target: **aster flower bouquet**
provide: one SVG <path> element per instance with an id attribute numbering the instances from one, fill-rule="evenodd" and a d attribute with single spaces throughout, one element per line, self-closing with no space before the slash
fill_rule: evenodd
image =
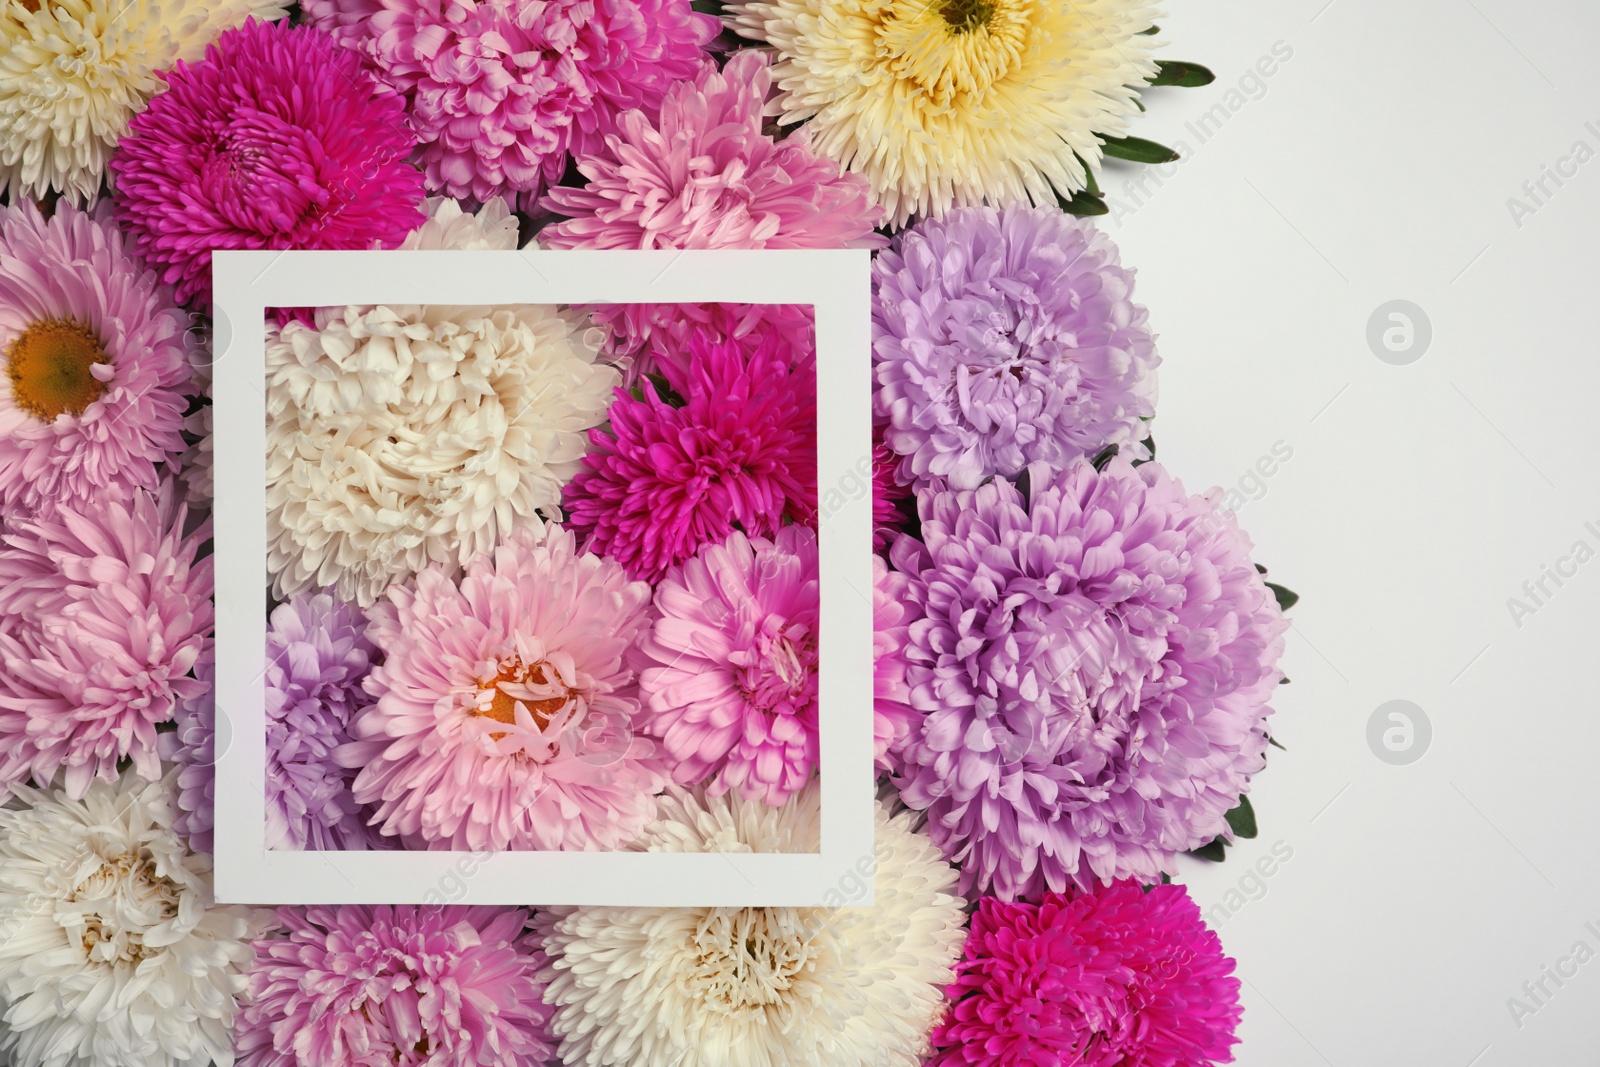
<path id="1" fill-rule="evenodd" d="M 451 0 L 8 1 L 0 19 L 0 778 L 0 1058 L 16 1067 L 455 1065 L 702 1067 L 1227 1063 L 1241 1015 L 1235 967 L 1179 882 L 1181 853 L 1216 859 L 1256 828 L 1248 788 L 1265 765 L 1290 591 L 1269 582 L 1219 492 L 1191 494 L 1154 445 L 1158 343 L 1129 266 L 1088 217 L 1106 212 L 1099 171 L 1175 158 L 1132 132 L 1152 86 L 1205 86 L 1205 67 L 1155 58 L 1163 41 L 1145 0 L 911 3 L 906 0 Z M 263 906 L 218 902 L 219 867 L 242 847 L 227 769 L 245 748 L 260 754 L 260 851 L 306 860 L 428 858 L 449 865 L 428 892 Z M 705 301 L 679 285 L 672 255 L 843 250 L 874 258 L 859 291 L 858 379 L 827 373 L 821 306 L 767 295 Z M 292 250 L 356 251 L 434 271 L 449 300 L 298 298 L 250 321 L 223 313 L 212 254 Z M 452 270 L 525 248 L 538 256 L 656 251 L 663 285 L 626 303 L 481 300 Z M 497 856 L 594 856 L 721 864 L 696 898 L 657 907 L 505 877 Z M 239 490 L 217 458 L 242 424 L 212 386 L 260 323 L 259 499 L 247 536 L 212 499 Z M 744 861 L 823 857 L 831 846 L 850 861 L 804 905 L 708 905 Z M 850 605 L 860 618 L 859 673 L 829 673 L 823 592 L 830 542 L 862 512 Z M 853 772 L 824 759 L 831 715 L 872 743 L 876 792 L 823 834 L 829 791 Z M 260 727 L 245 738 L 217 702 L 245 677 L 260 691 Z M 248 669 L 227 655 L 242 604 L 256 604 Z M 860 442 L 818 416 L 833 403 L 860 407 Z M 252 537 L 248 598 L 233 595 L 237 545 Z"/>

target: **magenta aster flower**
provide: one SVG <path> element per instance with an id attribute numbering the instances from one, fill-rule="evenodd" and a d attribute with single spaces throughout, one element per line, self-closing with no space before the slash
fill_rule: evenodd
<path id="1" fill-rule="evenodd" d="M 784 248 L 881 247 L 886 242 L 873 231 L 884 212 L 870 200 L 868 182 L 859 175 L 841 172 L 838 163 L 812 155 L 805 127 L 779 143 L 762 132 L 763 108 L 772 81 L 766 54 L 749 49 L 735 54 L 720 72 L 713 63 L 704 64 L 692 82 L 683 80 L 667 90 L 658 119 L 638 109 L 622 114 L 601 149 L 577 158 L 578 169 L 590 180 L 584 188 L 552 187 L 545 206 L 570 218 L 542 230 L 540 240 L 554 248 Z"/>
<path id="2" fill-rule="evenodd" d="M 901 794 L 908 805 L 929 811 L 929 833 L 962 869 L 962 893 L 981 888 L 1008 899 L 1130 877 L 1149 883 L 1172 868 L 1172 856 L 1213 839 L 1265 760 L 1267 702 L 1276 684 L 1286 622 L 1250 559 L 1250 540 L 1210 497 L 1190 496 L 1159 465 L 1114 460 L 1100 473 L 1084 460 L 1059 473 L 1033 465 L 1027 494 L 1002 479 L 973 490 L 951 490 L 934 481 L 920 496 L 923 544 L 904 537 L 894 545 L 893 563 L 910 577 L 918 612 L 905 651 L 912 704 L 924 715 L 898 753 Z"/>
<path id="3" fill-rule="evenodd" d="M 920 713 L 912 706 L 905 654 L 913 613 L 911 582 L 905 575 L 890 570 L 882 558 L 875 555 L 873 559 L 874 677 L 874 733 L 875 753 L 880 767 L 893 768 L 888 752 L 904 744 L 920 721 Z"/>
<path id="4" fill-rule="evenodd" d="M 670 84 L 694 77 L 706 44 L 719 32 L 716 19 L 694 12 L 688 0 L 619 0 L 599 4 L 584 0 L 554 0 L 535 4 L 517 0 L 462 0 L 444 4 L 405 0 L 307 0 L 302 6 L 312 22 L 364 57 L 387 85 L 403 95 L 408 115 L 422 142 L 420 155 L 430 189 L 481 201 L 506 192 L 535 192 L 564 174 L 568 149 L 580 157 L 597 151 L 621 112 L 639 107 L 653 116 Z"/>
<path id="5" fill-rule="evenodd" d="M 365 823 L 350 792 L 355 773 L 335 762 L 335 750 L 351 739 L 347 729 L 355 715 L 372 701 L 361 688 L 378 651 L 365 635 L 365 619 L 357 609 L 324 593 L 299 595 L 273 610 L 268 631 L 265 688 L 267 771 L 267 847 L 280 849 L 351 850 L 380 847 L 385 843 Z"/>
<path id="6" fill-rule="evenodd" d="M 673 759 L 672 776 L 681 784 L 709 783 L 708 795 L 718 796 L 732 789 L 745 798 L 781 806 L 808 781 L 818 762 L 817 675 L 819 600 L 817 539 L 813 530 L 792 525 L 779 529 L 773 539 L 749 539 L 735 530 L 724 543 L 708 545 L 657 585 L 655 601 L 660 617 L 640 642 L 640 690 L 650 717 L 644 725 Z"/>
<path id="7" fill-rule="evenodd" d="M 1053 207 L 1016 206 L 959 208 L 907 231 L 874 262 L 875 413 L 889 423 L 885 441 L 901 458 L 901 478 L 908 482 L 939 476 L 958 488 L 974 488 L 990 474 L 1014 475 L 1036 460 L 1060 467 L 1115 443 L 1128 458 L 1144 458 L 1142 419 L 1154 415 L 1156 355 L 1144 308 L 1132 303 L 1133 274 L 1120 266 L 1116 248 L 1103 233 Z"/>
<path id="8" fill-rule="evenodd" d="M 979 902 L 956 981 L 949 988 L 951 1006 L 943 1024 L 934 1031 L 928 1067 L 988 1067 L 995 1064 L 1090 1067 L 1198 1067 L 1231 1061 L 1241 1011 L 1235 967 L 1183 886 L 1162 884 L 1146 890 L 1127 881 L 1092 892 L 1046 895 L 1041 904 L 1007 903 L 988 896 Z"/>
<path id="9" fill-rule="evenodd" d="M 907 516 L 901 505 L 913 495 L 910 487 L 901 482 L 898 474 L 899 459 L 881 439 L 881 430 L 875 427 L 872 457 L 873 548 L 875 552 L 881 552 L 887 548 L 906 524 Z"/>
<path id="10" fill-rule="evenodd" d="M 135 486 L 152 490 L 157 484 L 156 466 L 181 452 L 184 411 L 191 388 L 184 343 L 185 315 L 173 305 L 171 295 L 124 249 L 122 237 L 101 212 L 88 215 L 62 200 L 48 221 L 30 201 L 0 208 L 0 352 L 5 368 L 0 377 L 0 507 L 30 511 L 127 497 Z"/>
<path id="11" fill-rule="evenodd" d="M 69 797 L 81 799 L 94 778 L 116 782 L 118 760 L 130 759 L 137 774 L 151 781 L 160 779 L 155 726 L 171 718 L 177 700 L 200 697 L 205 685 L 190 675 L 210 639 L 212 624 L 212 571 L 210 558 L 195 559 L 201 544 L 210 537 L 209 519 L 187 538 L 181 535 L 188 515 L 170 482 L 156 494 L 137 490 L 130 501 L 108 501 L 91 507 L 62 505 L 51 514 L 11 522 L 0 548 L 0 695 L 0 782 L 49 784 L 61 770 Z"/>
<path id="12" fill-rule="evenodd" d="M 330 39 L 314 29 L 252 20 L 221 35 L 199 63 L 179 63 L 167 76 L 168 87 L 131 123 L 112 160 L 117 217 L 143 258 L 176 288 L 178 300 L 210 306 L 209 256 L 214 249 L 350 249 L 398 246 L 422 221 L 422 175 L 404 160 L 415 144 L 398 97 L 382 94 L 355 56 L 331 46 Z"/>
<path id="13" fill-rule="evenodd" d="M 544 1005 L 538 971 L 544 959 L 535 936 L 525 929 L 530 915 L 522 908 L 399 906 L 283 907 L 277 913 L 286 935 L 257 941 L 235 1043 L 241 1067 L 541 1067 L 556 1056 L 545 1032 L 552 1011 Z"/>
<path id="14" fill-rule="evenodd" d="M 354 787 L 355 803 L 375 805 L 372 821 L 383 833 L 446 849 L 612 849 L 627 843 L 649 821 L 666 778 L 651 742 L 635 737 L 639 711 L 634 676 L 624 657 L 646 620 L 650 587 L 628 580 L 616 562 L 578 551 L 572 533 L 553 525 L 519 528 L 495 550 L 471 561 L 458 587 L 437 565 L 421 572 L 413 584 L 396 585 L 370 610 L 368 635 L 385 657 L 365 683 L 377 702 L 358 713 L 337 759 L 343 766 L 360 769 Z"/>
<path id="15" fill-rule="evenodd" d="M 720 542 L 737 528 L 751 536 L 770 536 L 787 520 L 810 524 L 816 513 L 816 365 L 808 352 L 800 359 L 779 333 L 767 332 L 750 350 L 738 341 L 715 342 L 698 335 L 689 338 L 687 366 L 661 365 L 669 395 L 662 396 L 653 382 L 641 385 L 638 397 L 619 391 L 609 410 L 610 431 L 590 430 L 591 449 L 583 469 L 566 487 L 564 501 L 571 523 L 586 536 L 588 549 L 616 558 L 632 576 L 653 582 L 706 544 Z"/>

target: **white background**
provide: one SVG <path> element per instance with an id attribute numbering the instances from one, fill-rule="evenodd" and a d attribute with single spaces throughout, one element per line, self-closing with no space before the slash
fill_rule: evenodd
<path id="1" fill-rule="evenodd" d="M 1204 4 L 1179 1 L 1163 24 L 1164 58 L 1205 62 L 1219 79 L 1204 90 L 1154 90 L 1135 134 L 1189 147 L 1188 158 L 1136 192 L 1137 168 L 1114 168 L 1103 183 L 1119 210 L 1104 222 L 1134 267 L 1165 358 L 1155 434 L 1161 459 L 1193 489 L 1235 485 L 1280 440 L 1294 452 L 1238 514 L 1275 578 L 1299 592 L 1273 729 L 1284 745 L 1252 789 L 1262 833 L 1219 865 L 1184 862 L 1182 876 L 1204 908 L 1245 900 L 1216 922 L 1227 950 L 1238 958 L 1246 1008 L 1238 1059 L 1245 1067 L 1591 1065 L 1600 1061 L 1600 957 L 1535 1003 L 1522 990 L 1584 941 L 1600 953 L 1600 839 L 1596 676 L 1600 559 L 1589 562 L 1518 628 L 1506 602 L 1581 539 L 1600 551 L 1600 481 L 1595 464 L 1600 364 L 1595 358 L 1600 158 L 1536 205 L 1520 188 L 1584 141 L 1598 153 L 1600 6 L 1578 0 L 1252 0 Z M 1432 321 L 1433 343 L 1420 362 L 1396 367 L 1376 359 L 1365 338 L 1369 316 L 1393 298 L 1416 302 Z M 1394 698 L 1416 702 L 1432 721 L 1433 741 L 1420 762 L 1392 767 L 1369 749 L 1365 727 L 1375 708 Z M 1293 54 L 1203 144 L 1187 129 L 1281 41 Z M 1293 857 L 1258 884 L 1246 872 L 1279 841 Z M 1517 223 L 1506 201 L 1516 195 L 1537 210 Z M 1537 1010 L 1513 1021 L 1510 997 Z"/>

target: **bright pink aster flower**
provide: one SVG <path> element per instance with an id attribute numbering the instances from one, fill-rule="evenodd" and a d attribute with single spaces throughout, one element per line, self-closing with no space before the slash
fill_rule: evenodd
<path id="1" fill-rule="evenodd" d="M 47 221 L 30 201 L 0 208 L 0 410 L 0 507 L 32 512 L 58 505 L 127 497 L 133 487 L 155 488 L 157 465 L 183 451 L 183 416 L 191 386 L 184 341 L 186 318 L 152 275 L 124 249 L 121 235 L 100 212 L 85 214 L 63 199 Z"/>
<path id="2" fill-rule="evenodd" d="M 1146 891 L 1133 882 L 1118 882 L 1091 893 L 1047 894 L 1041 904 L 1005 903 L 990 896 L 980 900 L 956 982 L 948 988 L 952 1004 L 944 1023 L 932 1034 L 934 1052 L 926 1067 L 987 1067 L 991 1065 L 1101 1067 L 1198 1067 L 1231 1061 L 1240 1016 L 1239 982 L 1216 934 L 1205 926 L 1196 903 L 1180 885 L 1158 885 Z"/>
<path id="3" fill-rule="evenodd" d="M 661 103 L 659 122 L 639 109 L 621 114 L 603 149 L 577 156 L 578 169 L 590 180 L 586 187 L 552 187 L 545 206 L 570 218 L 543 229 L 540 240 L 554 248 L 787 248 L 884 247 L 886 240 L 873 232 L 884 212 L 871 201 L 868 180 L 810 152 L 808 130 L 802 127 L 780 143 L 762 132 L 763 108 L 772 79 L 765 53 L 749 49 L 735 54 L 721 71 L 708 61 L 693 80 L 674 84 Z"/>
<path id="4" fill-rule="evenodd" d="M 913 497 L 912 488 L 899 481 L 900 458 L 883 441 L 881 428 L 874 428 L 872 458 L 873 545 L 875 552 L 881 552 L 891 544 L 908 522 L 902 503 Z"/>
<path id="5" fill-rule="evenodd" d="M 0 783 L 15 784 L 30 778 L 43 786 L 64 770 L 68 796 L 81 799 L 94 777 L 115 783 L 119 759 L 130 758 L 138 774 L 151 781 L 161 778 L 155 725 L 171 718 L 176 700 L 201 696 L 206 687 L 190 675 L 209 640 L 212 626 L 212 570 L 210 558 L 195 559 L 201 543 L 210 537 L 209 519 L 187 538 L 180 535 L 187 517 L 178 492 L 169 482 L 156 494 L 136 490 L 130 502 L 110 501 L 93 507 L 63 505 L 50 514 L 13 522 L 0 547 L 0 746 Z"/>
<path id="6" fill-rule="evenodd" d="M 563 175 L 568 150 L 582 156 L 598 150 L 620 112 L 640 107 L 653 116 L 669 85 L 693 76 L 707 43 L 719 32 L 715 18 L 694 12 L 688 0 L 548 0 L 453 0 L 444 4 L 419 0 L 307 0 L 302 6 L 311 21 L 363 56 L 386 84 L 404 96 L 408 113 L 422 143 L 420 155 L 431 190 L 482 201 L 507 192 L 534 192 Z"/>
<path id="7" fill-rule="evenodd" d="M 239 1067 L 541 1067 L 556 1056 L 545 1029 L 552 1011 L 544 1005 L 538 971 L 544 960 L 535 935 L 525 931 L 529 916 L 524 908 L 399 906 L 283 907 L 277 913 L 287 935 L 258 940 L 236 1036 Z"/>
<path id="8" fill-rule="evenodd" d="M 707 546 L 658 584 L 654 601 L 661 616 L 640 642 L 640 688 L 650 715 L 645 726 L 674 759 L 673 776 L 682 785 L 710 781 L 709 795 L 716 796 L 733 789 L 746 798 L 781 806 L 808 781 L 817 764 L 818 549 L 815 532 L 792 524 L 779 530 L 771 541 L 733 532 L 724 543 Z"/>
<path id="9" fill-rule="evenodd" d="M 186 303 L 192 296 L 203 310 L 210 306 L 209 256 L 214 249 L 352 249 L 396 246 L 422 221 L 422 175 L 404 160 L 415 144 L 400 98 L 382 93 L 355 56 L 334 47 L 330 38 L 314 29 L 252 20 L 221 35 L 198 64 L 180 63 L 166 75 L 169 84 L 129 126 L 111 162 L 117 216 L 139 252 Z"/>
<path id="10" fill-rule="evenodd" d="M 873 555 L 874 588 L 873 599 L 874 636 L 874 731 L 875 753 L 880 767 L 892 770 L 893 762 L 888 756 L 889 750 L 904 743 L 920 719 L 920 713 L 910 705 L 911 694 L 904 651 L 909 639 L 910 626 L 916 617 L 909 577 L 889 569 L 881 556 Z"/>
<path id="11" fill-rule="evenodd" d="M 365 682 L 377 702 L 357 714 L 336 759 L 359 771 L 354 784 L 355 803 L 375 805 L 372 821 L 382 832 L 441 849 L 610 849 L 628 843 L 646 823 L 667 780 L 651 742 L 634 736 L 639 712 L 633 674 L 624 657 L 646 619 L 650 588 L 628 580 L 616 562 L 578 551 L 572 533 L 555 525 L 519 528 L 491 554 L 476 557 L 457 586 L 436 566 L 419 573 L 414 584 L 396 585 L 369 612 L 368 636 L 385 656 Z"/>
<path id="12" fill-rule="evenodd" d="M 590 430 L 592 449 L 581 472 L 566 486 L 564 501 L 570 520 L 587 538 L 587 548 L 615 558 L 635 577 L 654 582 L 705 544 L 720 542 L 737 528 L 752 536 L 772 535 L 787 520 L 809 524 L 816 513 L 816 377 L 810 352 L 801 359 L 778 333 L 766 333 L 751 351 L 739 342 L 713 342 L 697 334 L 687 343 L 688 365 L 661 364 L 666 396 L 651 382 L 641 385 L 638 397 L 620 390 L 609 411 L 610 431 Z"/>

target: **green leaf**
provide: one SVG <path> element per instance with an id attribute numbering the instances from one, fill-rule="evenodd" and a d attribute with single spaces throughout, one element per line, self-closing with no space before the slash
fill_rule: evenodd
<path id="1" fill-rule="evenodd" d="M 1283 586 L 1267 581 L 1266 585 L 1273 593 L 1281 610 L 1286 611 L 1293 607 L 1300 599 L 1299 595 Z"/>
<path id="2" fill-rule="evenodd" d="M 1237 838 L 1252 839 L 1256 837 L 1258 832 L 1256 816 L 1248 796 L 1241 796 L 1239 805 L 1227 813 L 1225 817 L 1230 828 Z"/>
<path id="3" fill-rule="evenodd" d="M 131 757 L 127 756 L 123 756 L 117 761 L 116 768 L 118 774 L 123 774 L 133 765 L 133 761 Z"/>
<path id="4" fill-rule="evenodd" d="M 1157 61 L 1158 73 L 1148 84 L 1153 86 L 1199 87 L 1212 83 L 1215 79 L 1214 73 L 1203 65 L 1182 61 Z"/>
<path id="5" fill-rule="evenodd" d="M 1078 161 L 1083 168 L 1086 178 L 1086 191 L 1089 195 L 1098 197 L 1102 195 L 1094 170 L 1082 158 L 1074 153 Z"/>
<path id="6" fill-rule="evenodd" d="M 1214 862 L 1222 862 L 1226 859 L 1225 844 L 1223 838 L 1219 837 L 1206 844 L 1190 851 L 1188 855 Z"/>
<path id="7" fill-rule="evenodd" d="M 1119 138 L 1103 136 L 1103 151 L 1106 156 L 1144 164 L 1161 164 L 1175 161 L 1181 158 L 1177 152 L 1159 143 L 1136 137 Z"/>
<path id="8" fill-rule="evenodd" d="M 1290 684 L 1292 680 L 1286 676 L 1279 679 L 1279 684 Z"/>
<path id="9" fill-rule="evenodd" d="M 1071 199 L 1066 199 L 1057 194 L 1058 205 L 1065 212 L 1079 217 L 1104 215 L 1109 212 L 1109 207 L 1103 199 L 1086 191 L 1078 191 Z"/>
<path id="10" fill-rule="evenodd" d="M 175 732 L 179 726 L 174 719 L 169 719 L 155 724 L 155 731 L 158 733 L 164 733 Z"/>
<path id="11" fill-rule="evenodd" d="M 691 0 L 691 6 L 694 11 L 720 18 L 723 14 L 724 6 L 722 0 Z"/>
<path id="12" fill-rule="evenodd" d="M 1113 444 L 1106 447 L 1093 458 L 1092 465 L 1096 471 L 1102 470 L 1109 462 L 1113 458 L 1118 454 L 1119 449 L 1117 445 Z"/>
<path id="13" fill-rule="evenodd" d="M 1160 27 L 1156 25 L 1153 25 L 1145 31 L 1139 31 L 1139 35 L 1157 35 L 1160 31 Z"/>
<path id="14" fill-rule="evenodd" d="M 1264 566 L 1258 563 L 1254 565 L 1258 573 L 1263 574 L 1268 573 L 1268 569 Z"/>
<path id="15" fill-rule="evenodd" d="M 1281 744 L 1274 738 L 1269 738 L 1269 744 L 1279 749 L 1280 750 L 1287 751 L 1286 747 Z"/>

